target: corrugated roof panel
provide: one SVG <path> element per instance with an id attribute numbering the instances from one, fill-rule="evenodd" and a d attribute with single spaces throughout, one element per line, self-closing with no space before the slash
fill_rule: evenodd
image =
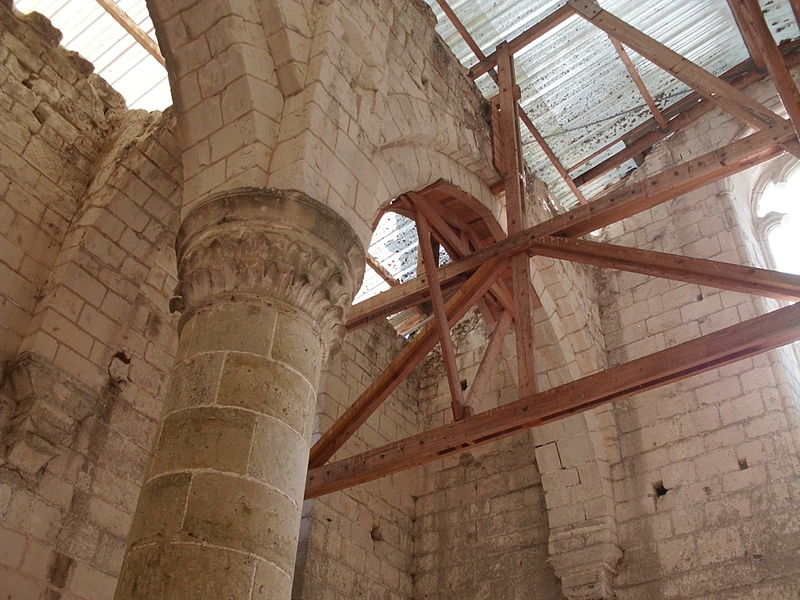
<path id="1" fill-rule="evenodd" d="M 522 104 L 561 162 L 567 167 L 594 153 L 652 116 L 606 35 L 576 15 L 516 54 L 517 79 L 522 91 Z M 720 74 L 748 58 L 747 50 L 725 0 L 601 0 L 601 6 L 670 48 L 715 74 Z M 499 42 L 511 39 L 562 5 L 563 0 L 452 0 L 451 6 L 486 54 L 491 53 Z M 692 90 L 634 52 L 629 52 L 642 78 L 659 107 L 665 108 Z M 574 198 L 544 154 L 523 128 L 524 153 L 529 164 L 550 186 L 553 195 L 568 207 L 575 204 Z M 767 0 L 762 3 L 770 27 L 778 42 L 798 38 L 798 27 L 787 0 Z M 477 59 L 434 0 L 427 0 L 439 20 L 437 30 L 465 66 L 471 66 Z M 631 161 L 608 175 L 584 186 L 583 192 L 590 197 L 599 190 L 599 184 L 612 183 L 634 166 Z M 478 80 L 479 87 L 487 97 L 496 93 L 496 87 L 487 75 Z M 605 153 L 575 172 L 575 175 L 610 155 Z"/>
<path id="2" fill-rule="evenodd" d="M 79 53 L 93 64 L 97 73 L 125 97 L 129 107 L 150 110 L 162 110 L 173 104 L 165 68 L 154 58 L 94 0 L 16 0 L 14 4 L 16 9 L 23 13 L 38 12 L 49 18 L 62 33 L 64 46 Z M 120 0 L 116 4 L 155 41 L 154 29 L 144 0 Z"/>

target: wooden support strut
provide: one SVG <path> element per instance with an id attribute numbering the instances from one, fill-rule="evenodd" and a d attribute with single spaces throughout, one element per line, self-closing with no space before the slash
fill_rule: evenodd
<path id="1" fill-rule="evenodd" d="M 419 239 L 419 246 L 423 260 L 423 264 L 428 280 L 436 325 L 439 331 L 439 337 L 451 398 L 451 404 L 454 420 L 460 420 L 464 415 L 464 401 L 455 356 L 455 350 L 453 344 L 441 289 L 438 279 L 437 264 L 434 255 L 431 239 L 431 231 L 424 214 L 418 213 L 417 218 L 417 227 Z"/>
<path id="2" fill-rule="evenodd" d="M 483 444 L 540 424 L 553 421 L 646 391 L 670 384 L 703 372 L 754 356 L 800 339 L 800 304 L 795 304 L 609 369 L 464 419 L 313 470 L 308 471 L 305 498 L 313 498 L 461 452 L 475 445 Z"/>
<path id="3" fill-rule="evenodd" d="M 311 448 L 309 462 L 310 467 L 321 466 L 340 448 L 380 405 L 421 362 L 439 341 L 438 328 L 429 324 L 397 355 L 390 365 L 329 428 Z M 477 301 L 482 297 L 505 266 L 504 261 L 499 259 L 492 259 L 485 262 L 447 302 L 445 309 L 450 327 L 456 324 Z"/>
<path id="4" fill-rule="evenodd" d="M 796 137 L 790 124 L 786 120 L 777 127 L 750 135 L 699 157 L 674 166 L 642 181 L 598 197 L 587 205 L 583 205 L 493 244 L 440 269 L 440 282 L 444 288 L 461 283 L 467 275 L 491 258 L 506 257 L 520 251 L 540 236 L 580 236 L 653 207 L 670 199 L 700 188 L 711 182 L 744 170 L 783 153 L 783 143 Z M 419 277 L 351 307 L 347 321 L 347 329 L 354 329 L 365 325 L 371 321 L 424 301 L 427 296 L 427 280 Z M 753 288 L 753 293 L 763 293 Z"/>
<path id="5" fill-rule="evenodd" d="M 576 185 L 582 185 L 619 166 L 626 161 L 642 154 L 672 132 L 679 131 L 709 112 L 715 107 L 713 103 L 702 98 L 696 91 L 664 109 L 664 114 L 669 120 L 670 131 L 657 130 L 658 124 L 654 118 L 646 121 L 621 137 L 612 141 L 567 169 L 570 173 L 622 142 L 626 142 L 626 147 L 613 155 L 595 165 L 574 178 Z M 765 74 L 753 70 L 753 61 L 748 59 L 726 72 L 721 77 L 739 89 L 763 80 Z M 800 53 L 796 52 L 800 46 L 800 42 L 794 41 L 780 45 L 780 50 L 786 61 L 793 66 L 800 63 Z"/>
<path id="6" fill-rule="evenodd" d="M 744 122 L 759 130 L 763 130 L 779 124 L 783 118 L 721 79 L 717 77 L 603 9 L 592 0 L 567 0 L 567 4 L 588 21 L 691 87 L 704 97 Z M 794 140 L 787 144 L 787 149 L 800 157 L 800 145 Z"/>
<path id="7" fill-rule="evenodd" d="M 509 331 L 512 321 L 511 315 L 505 311 L 496 324 L 473 381 L 469 388 L 465 404 L 466 413 L 468 417 L 476 412 L 475 407 L 477 403 L 485 394 L 489 386 L 493 369 L 502 351 L 505 338 Z"/>
<path id="8" fill-rule="evenodd" d="M 662 112 L 656 104 L 629 55 L 620 42 L 613 37 L 609 36 L 611 42 L 633 81 L 649 108 L 654 118 L 661 129 L 665 131 L 670 128 Z"/>
<path id="9" fill-rule="evenodd" d="M 502 142 L 506 186 L 505 187 L 507 226 L 509 234 L 519 233 L 525 226 L 525 189 L 517 103 L 514 96 L 515 80 L 513 56 L 506 42 L 497 47 L 497 62 L 500 91 L 499 96 L 500 130 Z M 513 278 L 515 329 L 516 339 L 518 382 L 521 396 L 535 391 L 535 373 L 532 308 L 530 298 L 530 260 L 526 254 L 518 253 L 511 258 Z"/>
<path id="10" fill-rule="evenodd" d="M 156 42 L 132 20 L 130 16 L 125 12 L 112 0 L 96 0 L 99 5 L 113 18 L 152 56 L 163 66 L 165 66 L 165 60 Z"/>
<path id="11" fill-rule="evenodd" d="M 728 0 L 738 23 L 744 24 L 748 31 L 752 31 L 751 42 L 753 46 L 752 52 L 764 62 L 783 103 L 787 113 L 792 121 L 796 132 L 800 134 L 800 93 L 766 22 L 757 0 Z"/>

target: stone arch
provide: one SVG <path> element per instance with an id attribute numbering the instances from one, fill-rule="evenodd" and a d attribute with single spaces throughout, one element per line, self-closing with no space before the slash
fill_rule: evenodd
<path id="1" fill-rule="evenodd" d="M 266 160 L 277 142 L 277 128 L 283 109 L 283 99 L 267 37 L 257 3 L 252 0 L 202 0 L 187 7 L 177 2 L 158 2 L 150 0 L 148 6 L 165 59 L 176 108 L 182 149 L 184 173 L 184 212 L 211 192 L 240 187 L 266 185 Z"/>

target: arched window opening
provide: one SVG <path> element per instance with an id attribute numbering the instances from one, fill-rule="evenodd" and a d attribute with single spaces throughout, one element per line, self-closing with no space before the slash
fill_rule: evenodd
<path id="1" fill-rule="evenodd" d="M 794 165 L 784 178 L 775 178 L 766 185 L 756 205 L 756 216 L 759 231 L 766 246 L 767 254 L 772 264 L 770 266 L 780 271 L 800 274 L 800 165 Z"/>

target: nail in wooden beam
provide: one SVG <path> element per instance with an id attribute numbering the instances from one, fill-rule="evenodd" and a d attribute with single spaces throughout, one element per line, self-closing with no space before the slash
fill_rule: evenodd
<path id="1" fill-rule="evenodd" d="M 654 118 L 662 130 L 667 131 L 669 127 L 668 123 L 662 112 L 658 107 L 626 50 L 620 42 L 609 35 L 609 38 L 616 51 L 626 68 L 629 74 L 649 108 Z"/>
<path id="2" fill-rule="evenodd" d="M 429 324 L 397 355 L 390 365 L 359 397 L 320 438 L 311 449 L 309 463 L 311 467 L 323 465 L 338 450 L 381 404 L 420 363 L 439 341 L 438 328 Z M 503 260 L 491 260 L 484 263 L 445 304 L 449 327 L 454 326 L 484 295 L 492 283 L 505 266 Z"/>
<path id="3" fill-rule="evenodd" d="M 518 108 L 514 94 L 515 87 L 514 60 L 508 44 L 504 43 L 497 47 L 497 60 L 499 84 L 500 126 L 505 164 L 506 182 L 505 192 L 506 200 L 507 225 L 509 234 L 518 233 L 526 227 L 524 178 L 519 127 Z M 520 394 L 525 395 L 535 391 L 535 373 L 532 308 L 530 296 L 530 260 L 526 254 L 517 254 L 511 258 L 513 278 L 515 330 L 516 335 L 517 365 Z"/>
<path id="4" fill-rule="evenodd" d="M 426 218 L 419 212 L 416 220 L 419 239 L 419 245 L 428 282 L 436 324 L 439 330 L 439 339 L 450 392 L 452 412 L 454 420 L 460 420 L 464 415 L 463 391 L 461 387 L 455 356 L 455 351 L 452 340 L 437 271 L 438 265 L 435 259 L 431 242 L 431 231 Z"/>
<path id="5" fill-rule="evenodd" d="M 796 132 L 800 133 L 800 93 L 794 80 L 767 24 L 759 4 L 757 0 L 728 0 L 738 21 L 745 22 L 754 33 L 752 41 L 756 54 L 762 58 L 787 112 L 794 125 Z"/>
<path id="6" fill-rule="evenodd" d="M 464 419 L 381 447 L 308 472 L 305 498 L 312 498 L 343 489 L 467 450 L 473 446 L 487 443 L 543 423 L 551 422 L 646 391 L 658 388 L 719 367 L 757 355 L 800 339 L 800 304 L 795 304 L 609 369 Z"/>
<path id="7" fill-rule="evenodd" d="M 165 66 L 165 60 L 156 42 L 130 18 L 130 16 L 125 12 L 112 0 L 96 0 L 99 5 L 127 31 L 141 46 L 163 66 Z"/>

